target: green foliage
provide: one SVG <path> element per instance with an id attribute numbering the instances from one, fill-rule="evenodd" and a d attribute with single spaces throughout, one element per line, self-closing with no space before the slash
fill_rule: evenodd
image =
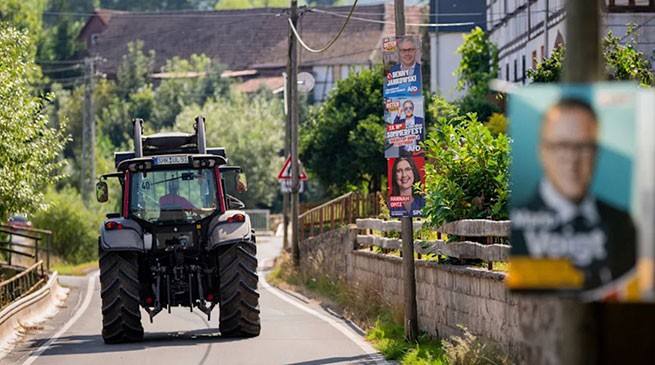
<path id="1" fill-rule="evenodd" d="M 189 61 L 175 57 L 167 61 L 166 65 L 162 68 L 162 72 L 173 73 L 184 73 L 191 72 L 204 73 L 204 76 L 196 78 L 180 78 L 164 79 L 158 87 L 155 97 L 156 107 L 153 112 L 152 126 L 156 129 L 169 128 L 173 126 L 176 117 L 185 106 L 195 104 L 202 105 L 206 99 L 212 96 L 226 95 L 229 90 L 229 79 L 222 79 L 220 76 L 225 67 L 217 62 L 213 62 L 208 56 L 193 54 Z"/>
<path id="2" fill-rule="evenodd" d="M 43 98 L 33 96 L 26 78 L 30 71 L 36 67 L 28 51 L 30 44 L 28 38 L 24 33 L 6 25 L 0 24 L 0 137 L 0 200 L 0 217 L 5 217 L 8 213 L 21 211 L 30 212 L 38 208 L 43 199 L 43 192 L 47 186 L 59 179 L 58 173 L 63 166 L 63 162 L 57 162 L 56 159 L 63 149 L 66 138 L 63 132 L 66 123 L 60 121 L 61 127 L 53 127 L 42 110 L 53 95 L 49 95 Z"/>
<path id="3" fill-rule="evenodd" d="M 123 100 L 127 99 L 129 95 L 137 91 L 148 83 L 149 77 L 154 68 L 154 62 L 155 54 L 154 50 L 150 50 L 146 55 L 143 50 L 143 41 L 128 42 L 128 51 L 123 57 L 121 64 L 118 69 L 117 74 L 118 83 L 117 95 Z"/>
<path id="4" fill-rule="evenodd" d="M 5 22 L 9 23 L 12 27 L 24 32 L 25 36 L 29 38 L 29 42 L 27 42 L 23 45 L 28 49 L 28 55 L 33 58 L 36 53 L 36 46 L 40 40 L 42 28 L 42 15 L 45 9 L 46 4 L 46 0 L 2 0 L 0 3 L 0 23 Z"/>
<path id="5" fill-rule="evenodd" d="M 141 0 L 137 1 L 131 0 L 99 0 L 100 8 L 136 11 L 154 11 L 189 10 L 193 9 L 202 10 L 207 10 L 212 9 L 219 0 L 169 0 L 165 1 L 157 0 Z"/>
<path id="6" fill-rule="evenodd" d="M 382 316 L 377 320 L 372 328 L 367 331 L 366 339 L 373 342 L 375 348 L 381 352 L 386 359 L 391 360 L 397 360 L 402 364 L 412 365 L 427 364 L 446 364 L 443 358 L 443 351 L 439 342 L 433 340 L 425 334 L 421 335 L 416 343 L 408 343 L 404 337 L 404 329 L 403 325 L 394 321 L 389 316 Z"/>
<path id="7" fill-rule="evenodd" d="M 196 115 L 203 115 L 206 120 L 206 139 L 209 147 L 225 147 L 230 164 L 241 166 L 248 175 L 248 192 L 238 197 L 245 202 L 247 207 L 270 207 L 279 190 L 277 175 L 285 160 L 279 153 L 284 147 L 284 126 L 283 101 L 269 93 L 262 93 L 251 96 L 240 93 L 234 93 L 226 97 L 210 98 L 202 107 L 195 105 L 186 107 L 176 119 L 175 130 L 192 132 Z"/>
<path id="8" fill-rule="evenodd" d="M 94 205 L 89 208 L 85 207 L 78 192 L 71 188 L 66 188 L 58 192 L 50 191 L 47 196 L 48 208 L 38 212 L 32 217 L 33 225 L 41 229 L 51 230 L 53 233 L 51 245 L 54 254 L 69 263 L 76 264 L 95 259 L 97 255 L 97 240 L 99 229 L 103 219 L 99 206 Z"/>
<path id="9" fill-rule="evenodd" d="M 495 113 L 501 112 L 499 106 L 487 98 L 488 94 L 482 95 L 474 92 L 469 92 L 457 103 L 463 116 L 469 113 L 473 113 L 477 114 L 478 118 L 481 122 L 485 122 Z"/>
<path id="10" fill-rule="evenodd" d="M 361 189 L 370 192 L 381 190 L 382 177 L 386 175 L 386 162 L 382 155 L 384 148 L 384 122 L 381 110 L 383 104 L 382 91 L 382 69 L 378 67 L 371 70 L 365 70 L 338 81 L 328 98 L 317 108 L 312 110 L 308 120 L 300 127 L 300 156 L 306 168 L 311 171 L 332 194 L 339 194 L 350 190 Z"/>
<path id="11" fill-rule="evenodd" d="M 644 57 L 643 53 L 636 50 L 637 45 L 635 29 L 636 25 L 630 23 L 626 36 L 629 38 L 625 45 L 620 44 L 621 38 L 614 36 L 610 30 L 602 41 L 603 56 L 606 64 L 605 71 L 609 80 L 630 80 L 639 81 L 641 86 L 655 86 L 655 79 L 651 70 L 651 63 Z"/>
<path id="12" fill-rule="evenodd" d="M 437 227 L 447 222 L 462 219 L 484 218 L 497 219 L 507 219 L 507 207 L 509 195 L 509 139 L 503 134 L 494 137 L 488 128 L 478 122 L 474 114 L 469 114 L 466 120 L 454 124 L 444 118 L 440 119 L 439 129 L 429 134 L 425 144 L 427 161 L 425 166 L 426 178 L 426 204 L 422 214 L 431 225 Z"/>
<path id="13" fill-rule="evenodd" d="M 461 55 L 461 60 L 458 68 L 456 69 L 455 74 L 458 78 L 458 89 L 461 90 L 467 89 L 469 94 L 473 94 L 479 96 L 485 96 L 489 91 L 489 81 L 497 77 L 498 63 L 498 50 L 495 44 L 489 40 L 487 34 L 479 27 L 475 27 L 469 34 L 465 35 L 463 44 L 455 51 Z"/>
<path id="14" fill-rule="evenodd" d="M 449 365 L 509 365 L 514 363 L 510 359 L 497 348 L 481 341 L 477 337 L 471 333 L 463 326 L 459 326 L 463 332 L 463 336 L 454 336 L 449 339 L 441 341 L 443 349 L 445 353 L 445 358 Z"/>
<path id="15" fill-rule="evenodd" d="M 256 8 L 269 7 L 289 7 L 289 0 L 220 0 L 216 3 L 215 10 L 240 9 Z M 303 1 L 299 1 L 299 5 L 302 5 Z"/>
<path id="16" fill-rule="evenodd" d="M 558 45 L 553 51 L 550 56 L 537 64 L 536 68 L 527 70 L 526 73 L 527 77 L 533 82 L 545 83 L 548 82 L 558 82 L 561 78 L 565 49 L 563 45 Z"/>
<path id="17" fill-rule="evenodd" d="M 629 80 L 638 81 L 641 86 L 654 86 L 655 82 L 650 63 L 643 53 L 636 50 L 638 44 L 636 40 L 636 34 L 634 25 L 629 24 L 626 36 L 628 40 L 625 45 L 620 44 L 621 38 L 614 36 L 611 31 L 603 38 L 601 43 L 603 56 L 605 63 L 605 71 L 606 77 L 610 80 Z M 551 55 L 542 62 L 538 63 L 536 68 L 527 70 L 527 77 L 533 82 L 558 82 L 561 80 L 564 64 L 565 50 L 563 46 L 555 49 Z"/>
<path id="18" fill-rule="evenodd" d="M 497 113 L 493 113 L 486 124 L 487 128 L 491 131 L 494 136 L 498 136 L 500 134 L 506 134 L 508 130 L 508 120 L 503 114 Z"/>

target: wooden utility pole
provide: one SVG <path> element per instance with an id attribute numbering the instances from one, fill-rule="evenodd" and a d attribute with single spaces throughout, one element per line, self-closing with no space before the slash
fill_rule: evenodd
<path id="1" fill-rule="evenodd" d="M 95 85 L 95 66 L 96 58 L 86 58 L 84 61 L 84 74 L 85 88 L 83 113 L 82 144 L 81 169 L 81 191 L 84 204 L 88 206 L 94 180 L 96 175 L 95 172 L 95 115 L 93 101 L 93 97 Z"/>
<path id="2" fill-rule="evenodd" d="M 290 29 L 288 64 L 288 84 L 287 82 L 289 101 L 289 115 L 291 138 L 291 172 L 292 176 L 291 189 L 291 224 L 292 230 L 291 234 L 293 262 L 295 266 L 299 265 L 300 256 L 299 247 L 299 193 L 300 187 L 298 157 L 298 84 L 297 80 L 298 70 L 298 42 L 294 32 Z M 291 0 L 290 18 L 294 28 L 297 29 L 298 17 L 297 0 Z"/>
<path id="3" fill-rule="evenodd" d="M 413 234 L 413 217 L 401 217 L 402 260 L 403 258 L 404 286 L 404 334 L 407 341 L 416 341 L 418 337 L 418 323 L 414 259 Z M 395 32 L 397 38 L 405 36 L 405 27 L 404 0 L 394 0 L 395 16 Z"/>

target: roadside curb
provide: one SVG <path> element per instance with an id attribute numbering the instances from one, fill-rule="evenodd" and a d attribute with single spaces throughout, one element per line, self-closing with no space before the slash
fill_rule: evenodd
<path id="1" fill-rule="evenodd" d="M 6 355 L 15 345 L 19 341 L 23 334 L 31 329 L 38 328 L 38 325 L 47 319 L 53 317 L 59 310 L 59 308 L 69 293 L 69 289 L 61 287 L 58 282 L 58 274 L 55 270 L 52 274 L 46 285 L 35 292 L 11 304 L 0 312 L 0 359 Z"/>

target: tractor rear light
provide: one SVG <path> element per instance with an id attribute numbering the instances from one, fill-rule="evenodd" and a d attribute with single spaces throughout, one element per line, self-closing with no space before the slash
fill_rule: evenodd
<path id="1" fill-rule="evenodd" d="M 105 229 L 108 230 L 119 230 L 124 228 L 123 224 L 114 221 L 110 221 L 105 223 Z"/>
<path id="2" fill-rule="evenodd" d="M 145 298 L 145 303 L 148 304 L 152 304 L 153 302 L 153 298 L 149 297 Z"/>
<path id="3" fill-rule="evenodd" d="M 207 296 L 206 294 L 206 301 L 211 302 L 214 300 L 214 296 L 212 294 L 208 294 Z"/>
<path id="4" fill-rule="evenodd" d="M 231 216 L 227 219 L 228 224 L 229 223 L 242 222 L 245 222 L 245 215 L 241 214 L 235 214 Z"/>

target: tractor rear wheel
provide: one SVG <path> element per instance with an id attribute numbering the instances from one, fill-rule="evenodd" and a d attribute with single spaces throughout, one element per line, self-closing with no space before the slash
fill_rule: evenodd
<path id="1" fill-rule="evenodd" d="M 256 272 L 257 268 L 256 247 L 255 243 L 250 241 L 243 241 L 228 247 L 219 254 L 220 296 L 220 324 L 219 328 L 222 336 L 231 337 L 252 337 L 260 335 L 260 326 L 259 294 L 257 291 L 258 277 Z"/>
<path id="2" fill-rule="evenodd" d="M 102 336 L 106 344 L 141 341 L 143 337 L 143 330 L 139 305 L 139 286 L 137 252 L 109 252 L 101 251 L 99 259 L 103 323 Z"/>

